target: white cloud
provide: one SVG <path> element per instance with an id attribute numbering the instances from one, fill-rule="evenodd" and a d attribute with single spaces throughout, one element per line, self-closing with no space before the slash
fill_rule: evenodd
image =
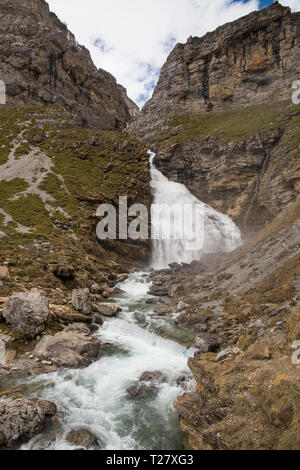
<path id="1" fill-rule="evenodd" d="M 300 0 L 280 0 L 280 3 L 285 6 L 289 6 L 292 10 L 293 11 L 300 11 Z"/>
<path id="2" fill-rule="evenodd" d="M 221 0 L 73 0 L 48 0 L 51 10 L 55 12 L 61 20 L 65 21 L 80 43 L 86 46 L 90 51 L 95 64 L 113 74 L 121 84 L 127 88 L 129 96 L 136 102 L 141 105 L 148 99 L 157 81 L 160 69 L 172 49 L 177 42 L 185 42 L 189 36 L 201 36 L 220 25 L 238 18 L 258 8 L 259 0 L 250 0 L 245 3 L 241 1 Z M 284 2 L 296 7 L 300 0 L 291 0 Z"/>

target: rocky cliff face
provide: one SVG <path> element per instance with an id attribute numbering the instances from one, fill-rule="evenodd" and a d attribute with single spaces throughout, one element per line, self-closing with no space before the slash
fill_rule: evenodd
<path id="1" fill-rule="evenodd" d="M 186 44 L 178 44 L 171 53 L 162 69 L 160 77 L 152 98 L 142 109 L 142 121 L 136 123 L 136 128 L 141 124 L 150 126 L 151 118 L 154 122 L 163 115 L 174 115 L 180 113 L 197 113 L 235 108 L 261 103 L 268 103 L 291 98 L 291 83 L 300 77 L 300 13 L 291 14 L 290 9 L 276 2 L 272 6 L 225 25 L 201 38 L 195 37 L 189 38 Z"/>
<path id="2" fill-rule="evenodd" d="M 165 137 L 161 137 L 157 145 L 157 155 L 155 162 L 160 170 L 174 180 L 183 183 L 201 200 L 233 218 L 245 234 L 255 231 L 272 219 L 288 205 L 295 201 L 300 191 L 299 127 L 300 107 L 278 104 L 249 107 L 244 109 L 211 114 L 206 116 L 177 118 L 171 122 Z"/>
<path id="3" fill-rule="evenodd" d="M 1 0 L 0 9 L 0 46 L 1 78 L 5 81 L 7 89 L 7 105 L 41 105 L 58 104 L 63 106 L 74 114 L 78 123 L 82 125 L 87 125 L 102 129 L 123 129 L 132 119 L 132 112 L 128 108 L 126 91 L 120 89 L 112 75 L 103 70 L 97 70 L 91 59 L 89 51 L 77 43 L 73 35 L 63 23 L 50 11 L 47 3 L 43 0 Z"/>

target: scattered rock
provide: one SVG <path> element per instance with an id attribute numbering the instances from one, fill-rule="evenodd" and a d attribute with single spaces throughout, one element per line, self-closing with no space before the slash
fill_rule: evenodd
<path id="1" fill-rule="evenodd" d="M 167 288 L 169 287 L 161 286 L 153 284 L 150 288 L 148 294 L 151 295 L 159 297 L 168 296 L 169 289 Z"/>
<path id="2" fill-rule="evenodd" d="M 73 268 L 68 266 L 55 266 L 53 269 L 53 273 L 55 276 L 63 281 L 73 280 L 75 276 Z"/>
<path id="3" fill-rule="evenodd" d="M 54 404 L 40 400 L 35 401 L 24 398 L 14 400 L 8 399 L 0 401 L 0 448 L 2 442 L 2 447 L 13 448 L 22 444 L 28 441 L 34 436 L 42 431 L 49 424 L 50 420 L 56 413 L 56 407 Z"/>
<path id="4" fill-rule="evenodd" d="M 151 385 L 151 386 L 143 384 L 139 384 L 128 388 L 127 391 L 131 398 L 140 399 L 154 398 L 153 397 L 157 393 L 157 389 L 155 386 Z"/>
<path id="5" fill-rule="evenodd" d="M 90 315 L 91 311 L 90 292 L 88 288 L 84 288 L 86 289 L 74 289 L 72 292 L 72 304 L 75 309 L 76 310 L 86 315 Z"/>
<path id="6" fill-rule="evenodd" d="M 91 287 L 91 291 L 93 294 L 97 294 L 101 293 L 101 289 L 102 290 L 100 286 L 98 285 L 100 284 L 95 283 L 94 284 L 93 283 Z"/>
<path id="7" fill-rule="evenodd" d="M 43 357 L 61 367 L 79 368 L 88 366 L 92 361 L 97 360 L 100 350 L 100 341 L 96 338 L 92 336 L 88 336 L 85 332 L 70 331 L 65 331 L 58 333 L 53 336 L 44 336 L 34 349 L 34 355 L 37 357 Z"/>
<path id="8" fill-rule="evenodd" d="M 9 279 L 10 275 L 9 277 L 9 272 L 7 267 L 5 266 L 0 266 L 0 278 L 1 280 L 5 280 Z"/>
<path id="9" fill-rule="evenodd" d="M 102 304 L 98 304 L 98 313 L 104 316 L 111 317 L 113 317 L 117 315 L 121 310 L 122 309 L 118 306 L 120 305 L 109 303 L 100 303 Z"/>
<path id="10" fill-rule="evenodd" d="M 166 383 L 169 381 L 168 380 L 167 376 L 160 371 L 146 371 L 140 376 L 139 381 L 143 382 L 156 383 Z"/>
<path id="11" fill-rule="evenodd" d="M 221 362 L 232 357 L 232 356 L 241 354 L 242 352 L 242 350 L 236 347 L 231 347 L 233 348 L 228 348 L 224 350 L 221 351 L 217 356 L 217 361 L 220 362 Z"/>
<path id="12" fill-rule="evenodd" d="M 66 438 L 67 442 L 68 442 L 74 446 L 82 447 L 86 449 L 90 449 L 96 446 L 98 446 L 98 440 L 96 436 L 94 435 L 89 431 L 85 429 L 80 429 L 78 430 L 72 430 L 67 434 Z"/>
<path id="13" fill-rule="evenodd" d="M 223 281 L 223 280 L 227 281 L 231 279 L 233 276 L 233 274 L 229 273 L 223 273 L 219 275 L 217 279 L 219 280 L 217 281 Z"/>
<path id="14" fill-rule="evenodd" d="M 178 304 L 177 308 L 177 312 L 181 312 L 185 310 L 185 309 L 189 307 L 190 306 L 182 301 L 181 300 Z"/>
<path id="15" fill-rule="evenodd" d="M 104 321 L 102 317 L 99 313 L 95 313 L 92 318 L 94 323 L 97 325 L 103 325 Z"/>
<path id="16" fill-rule="evenodd" d="M 222 343 L 222 340 L 218 337 L 214 335 L 207 333 L 202 333 L 201 336 L 197 336 L 196 339 L 196 347 L 198 350 L 198 355 L 201 354 L 211 352 L 217 352 L 217 351 L 220 347 Z"/>
<path id="17" fill-rule="evenodd" d="M 21 293 L 16 293 L 11 296 L 3 308 L 2 314 L 5 319 L 12 327 L 16 331 L 21 334 L 30 338 L 34 338 L 44 331 L 46 326 L 50 320 L 49 302 L 45 295 L 41 291 L 33 290 L 31 292 Z"/>

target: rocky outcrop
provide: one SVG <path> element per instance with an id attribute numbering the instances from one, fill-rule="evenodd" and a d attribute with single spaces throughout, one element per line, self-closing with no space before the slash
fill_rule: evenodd
<path id="1" fill-rule="evenodd" d="M 284 113 L 274 114 L 271 129 L 253 129 L 253 133 L 242 135 L 243 129 L 244 112 L 235 111 L 236 118 L 240 121 L 239 127 L 241 134 L 238 138 L 233 135 L 226 137 L 222 137 L 222 124 L 220 124 L 220 136 L 213 135 L 200 137 L 196 139 L 184 134 L 184 128 L 158 148 L 155 163 L 158 168 L 172 180 L 185 184 L 196 197 L 223 213 L 228 214 L 239 226 L 244 233 L 248 235 L 275 217 L 288 205 L 295 202 L 300 191 L 300 175 L 298 137 L 294 140 L 292 134 L 298 135 L 296 130 L 299 124 L 299 111 L 287 109 Z M 249 108 L 249 119 L 268 113 L 267 109 L 258 110 Z M 212 120 L 210 129 L 219 124 Z M 232 114 L 222 116 L 232 121 Z M 196 125 L 201 126 L 200 118 Z"/>
<path id="2" fill-rule="evenodd" d="M 119 305 L 111 303 L 102 303 L 97 305 L 97 309 L 98 313 L 106 317 L 115 317 L 121 310 L 121 308 L 119 306 Z"/>
<path id="3" fill-rule="evenodd" d="M 2 315 L 6 322 L 10 324 L 15 331 L 29 338 L 34 338 L 44 331 L 50 320 L 49 302 L 46 296 L 41 292 L 35 289 L 30 292 L 24 293 L 16 293 L 11 296 L 3 308 Z"/>
<path id="4" fill-rule="evenodd" d="M 31 400 L 24 398 L 14 400 L 10 399 L 0 401 L 0 448 L 15 448 L 28 441 L 37 434 L 43 431 L 57 411 L 56 407 L 53 403 L 42 400 Z"/>
<path id="5" fill-rule="evenodd" d="M 161 127 L 158 123 L 162 116 L 224 110 L 230 108 L 237 108 L 260 103 L 268 103 L 276 101 L 291 100 L 292 88 L 292 81 L 299 79 L 300 39 L 300 13 L 291 13 L 290 9 L 276 2 L 269 7 L 252 13 L 238 20 L 220 27 L 213 32 L 208 33 L 202 38 L 190 37 L 186 44 L 177 44 L 162 69 L 159 80 L 152 97 L 143 108 L 141 117 L 133 124 L 132 130 L 145 137 Z"/>
<path id="6" fill-rule="evenodd" d="M 84 288 L 86 289 L 74 289 L 72 293 L 72 304 L 75 309 L 76 310 L 86 315 L 90 315 L 91 311 L 90 292 L 88 288 Z"/>
<path id="7" fill-rule="evenodd" d="M 91 362 L 97 359 L 100 351 L 100 341 L 95 337 L 90 335 L 90 329 L 84 325 L 72 325 L 63 331 L 52 336 L 48 335 L 43 337 L 34 349 L 34 354 L 36 357 L 45 358 L 48 360 L 61 367 L 79 368 L 88 366 Z"/>
<path id="8" fill-rule="evenodd" d="M 123 129 L 135 114 L 132 102 L 128 108 L 129 101 L 125 90 L 119 88 L 114 77 L 106 71 L 97 69 L 91 59 L 89 51 L 84 47 L 79 45 L 73 35 L 63 23 L 50 11 L 47 3 L 43 0 L 2 0 L 0 7 L 0 44 L 1 78 L 6 83 L 7 105 L 44 105 L 55 104 L 62 105 L 74 114 L 77 122 L 82 125 L 86 125 L 102 129 Z"/>

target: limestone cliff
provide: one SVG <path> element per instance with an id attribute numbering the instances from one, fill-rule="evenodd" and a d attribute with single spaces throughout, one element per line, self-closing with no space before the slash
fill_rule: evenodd
<path id="1" fill-rule="evenodd" d="M 102 69 L 98 70 L 93 63 L 88 50 L 84 47 L 79 45 L 73 35 L 63 23 L 50 11 L 47 3 L 43 0 L 1 0 L 0 7 L 0 48 L 1 78 L 5 81 L 7 89 L 7 105 L 44 105 L 55 104 L 62 105 L 74 114 L 77 121 L 80 125 L 87 125 L 102 129 L 123 129 L 132 119 L 132 112 L 128 109 L 126 91 L 120 89 L 112 75 Z"/>
<path id="2" fill-rule="evenodd" d="M 235 108 L 261 103 L 268 103 L 290 99 L 292 82 L 300 77 L 300 13 L 291 13 L 290 9 L 275 2 L 272 6 L 250 14 L 238 20 L 220 27 L 213 32 L 209 32 L 202 38 L 190 37 L 186 44 L 177 44 L 162 68 L 159 80 L 152 97 L 143 108 L 141 118 L 132 128 L 139 130 L 142 125 L 147 128 L 140 131 L 145 135 L 151 131 L 151 120 L 154 127 L 162 116 L 175 115 L 181 113 L 197 113 Z"/>

